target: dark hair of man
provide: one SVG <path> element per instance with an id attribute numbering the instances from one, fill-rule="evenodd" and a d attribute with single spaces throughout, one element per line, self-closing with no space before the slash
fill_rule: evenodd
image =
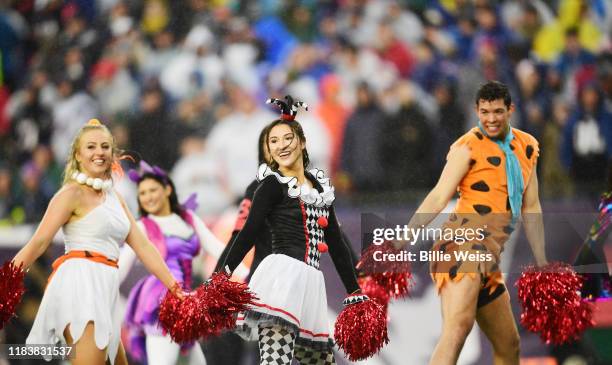
<path id="1" fill-rule="evenodd" d="M 504 84 L 498 81 L 489 81 L 482 85 L 477 92 L 475 100 L 476 106 L 478 106 L 480 101 L 486 101 L 493 102 L 491 101 L 502 99 L 506 107 L 509 108 L 512 103 L 511 96 L 508 87 Z"/>

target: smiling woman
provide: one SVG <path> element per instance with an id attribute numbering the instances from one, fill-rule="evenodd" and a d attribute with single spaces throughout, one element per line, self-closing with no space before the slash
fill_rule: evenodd
<path id="1" fill-rule="evenodd" d="M 201 248 L 214 258 L 219 258 L 224 248 L 223 244 L 217 239 L 193 210 L 195 206 L 186 203 L 179 204 L 174 183 L 165 171 L 157 166 L 152 166 L 141 160 L 139 169 L 128 171 L 129 178 L 138 185 L 138 202 L 140 217 L 137 223 L 158 250 L 176 279 L 182 283 L 184 289 L 191 289 L 193 262 L 202 262 L 202 258 L 197 256 L 202 252 Z M 161 299 L 167 294 L 163 283 L 153 275 L 149 275 L 137 282 L 131 290 L 127 305 L 125 322 L 128 330 L 129 342 L 127 349 L 133 359 L 152 365 L 172 365 L 177 363 L 180 354 L 187 355 L 187 364 L 202 365 L 207 362 L 199 345 L 193 342 L 180 345 L 172 341 L 170 335 L 164 334 L 157 322 Z M 135 259 L 134 251 L 127 245 L 122 251 L 119 261 L 120 283 L 126 278 Z M 246 268 L 242 267 L 242 272 L 237 276 L 246 276 Z M 187 201 L 195 203 L 195 195 Z"/>
<path id="2" fill-rule="evenodd" d="M 94 118 L 81 128 L 72 143 L 69 157 L 65 169 L 64 184 L 52 199 L 38 228 L 28 243 L 18 252 L 13 261 L 18 267 L 21 263 L 26 269 L 44 252 L 59 229 L 63 229 L 66 254 L 56 260 L 34 323 L 26 344 L 55 344 L 59 341 L 74 346 L 75 357 L 71 359 L 74 365 L 88 364 L 101 365 L 108 359 L 111 364 L 128 364 L 120 339 L 120 323 L 113 320 L 113 313 L 118 310 L 119 283 L 117 270 L 120 244 L 125 241 L 129 244 L 148 270 L 179 297 L 183 297 L 182 291 L 158 252 L 138 227 L 123 200 L 112 188 L 113 165 L 117 163 L 118 155 L 113 136 L 106 127 Z"/>
<path id="3" fill-rule="evenodd" d="M 253 245 L 253 239 L 266 229 L 270 232 L 272 253 L 263 259 L 253 274 L 248 286 L 259 297 L 252 308 L 238 316 L 237 325 L 238 333 L 246 339 L 259 341 L 260 364 L 272 365 L 289 365 L 294 357 L 302 364 L 314 363 L 324 365 L 335 364 L 329 333 L 325 284 L 319 265 L 322 254 L 328 251 L 350 297 L 354 302 L 368 300 L 366 296 L 360 295 L 350 251 L 342 237 L 333 206 L 334 190 L 329 179 L 318 169 L 307 170 L 309 162 L 305 136 L 300 124 L 294 120 L 298 106 L 305 105 L 286 96 L 287 103 L 274 99 L 269 100 L 282 107 L 281 117 L 267 125 L 264 139 L 267 163 L 261 164 L 258 173 L 259 184 L 255 192 L 246 222 L 229 247 L 226 257 L 218 263 L 216 271 L 233 270 Z"/>

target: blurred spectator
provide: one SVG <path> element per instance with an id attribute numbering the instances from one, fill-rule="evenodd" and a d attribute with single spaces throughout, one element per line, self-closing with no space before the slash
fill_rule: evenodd
<path id="1" fill-rule="evenodd" d="M 289 31 L 293 33 L 301 42 L 311 42 L 317 37 L 317 32 L 316 23 L 312 13 L 312 9 L 304 4 L 296 3 L 288 3 L 287 7 L 280 12 L 284 15 L 284 21 Z"/>
<path id="2" fill-rule="evenodd" d="M 173 168 L 171 176 L 178 191 L 185 196 L 179 196 L 179 201 L 184 201 L 191 193 L 197 193 L 199 197 L 202 197 L 197 212 L 201 216 L 209 217 L 219 215 L 228 207 L 234 203 L 234 199 L 229 190 L 226 177 L 222 175 L 225 171 L 219 170 L 217 162 L 214 158 L 211 158 L 205 149 L 205 144 L 203 139 L 191 136 L 184 139 L 181 145 L 181 156 Z M 255 176 L 257 165 L 249 167 L 252 172 L 251 179 Z"/>
<path id="3" fill-rule="evenodd" d="M 72 139 L 81 126 L 90 119 L 98 116 L 98 109 L 97 104 L 93 98 L 83 91 L 74 88 L 74 84 L 69 79 L 63 78 L 57 85 L 59 95 L 59 99 L 54 105 L 52 110 L 53 122 L 53 133 L 51 139 L 51 144 L 54 155 L 58 163 L 62 164 L 66 159 Z"/>
<path id="4" fill-rule="evenodd" d="M 389 24 L 385 22 L 379 24 L 377 31 L 377 40 L 375 46 L 382 60 L 386 61 L 394 65 L 399 75 L 405 78 L 409 77 L 412 73 L 416 63 L 415 57 L 409 50 L 396 36 Z"/>
<path id="5" fill-rule="evenodd" d="M 0 65 L 0 74 L 3 75 L 4 81 L 8 83 L 10 87 L 16 85 L 23 70 L 26 64 L 23 59 L 23 42 L 27 35 L 28 27 L 23 16 L 5 4 L 2 4 L 0 14 L 0 53 L 2 56 L 2 62 Z"/>
<path id="6" fill-rule="evenodd" d="M 469 61 L 472 53 L 474 37 L 477 30 L 477 25 L 475 20 L 468 16 L 462 16 L 457 20 L 457 24 L 449 28 L 450 35 L 455 47 L 455 52 L 454 54 L 457 61 L 462 63 Z"/>
<path id="7" fill-rule="evenodd" d="M 230 114 L 222 119 L 214 126 L 206 140 L 206 145 L 201 168 L 194 166 L 193 174 L 198 174 L 199 170 L 209 167 L 210 181 L 214 176 L 219 178 L 210 183 L 214 185 L 220 184 L 222 186 L 213 189 L 221 191 L 226 190 L 229 197 L 228 205 L 221 208 L 226 208 L 242 196 L 245 187 L 252 181 L 256 174 L 258 165 L 257 154 L 257 142 L 259 134 L 265 125 L 278 118 L 278 114 L 269 111 L 258 106 L 252 95 L 236 85 L 228 85 L 229 104 L 231 108 Z M 191 194 L 189 187 L 184 194 Z"/>
<path id="8" fill-rule="evenodd" d="M 561 153 L 563 165 L 570 170 L 572 177 L 578 188 L 587 190 L 594 193 L 601 191 L 605 180 L 608 161 L 612 156 L 612 115 L 605 105 L 601 92 L 593 82 L 583 88 L 579 94 L 579 104 L 577 109 L 570 117 L 564 129 L 563 141 Z"/>
<path id="9" fill-rule="evenodd" d="M 389 88 L 397 77 L 397 72 L 393 66 L 382 61 L 376 53 L 367 48 L 360 48 L 352 44 L 345 39 L 341 39 L 335 52 L 333 62 L 336 72 L 342 83 L 340 99 L 348 105 L 355 105 L 356 101 L 356 95 L 355 91 L 359 83 L 363 81 L 367 82 L 372 88 L 374 92 L 379 93 Z"/>
<path id="10" fill-rule="evenodd" d="M 110 57 L 102 59 L 92 67 L 91 84 L 92 93 L 99 102 L 101 113 L 106 116 L 115 116 L 119 114 L 125 114 L 129 113 L 137 102 L 139 92 L 137 83 L 134 81 L 126 67 L 127 59 L 121 60 L 117 58 L 123 58 L 119 55 L 115 55 L 115 60 Z"/>
<path id="11" fill-rule="evenodd" d="M 206 93 L 201 93 L 192 98 L 181 101 L 177 107 L 176 133 L 176 137 L 179 142 L 183 139 L 191 135 L 195 135 L 203 138 L 207 136 L 213 127 L 214 123 L 214 116 L 211 112 L 212 110 L 212 104 L 210 99 Z"/>
<path id="12" fill-rule="evenodd" d="M 40 170 L 31 160 L 20 169 L 19 178 L 19 184 L 16 185 L 16 204 L 23 209 L 24 218 L 23 223 L 37 223 L 41 219 L 50 199 L 43 191 L 41 187 L 41 181 L 42 175 Z"/>
<path id="13" fill-rule="evenodd" d="M 130 118 L 128 125 L 129 131 L 129 147 L 136 155 L 150 163 L 161 167 L 164 169 L 170 169 L 176 161 L 178 152 L 176 129 L 169 116 L 165 97 L 158 84 L 153 82 L 143 93 L 140 100 L 140 106 L 139 113 Z"/>
<path id="14" fill-rule="evenodd" d="M 440 59 L 432 45 L 426 42 L 421 42 L 416 48 L 416 57 L 418 61 L 412 79 L 428 92 L 432 92 L 437 82 L 444 77 L 442 64 Z"/>
<path id="15" fill-rule="evenodd" d="M 389 118 L 386 124 L 382 138 L 382 145 L 385 175 L 392 190 L 402 190 L 408 188 L 423 188 L 430 186 L 432 173 L 431 169 L 434 158 L 434 140 L 431 128 L 427 121 L 425 116 L 416 103 L 414 88 L 409 82 L 404 81 L 398 84 L 393 91 L 397 96 L 400 109 Z"/>
<path id="16" fill-rule="evenodd" d="M 380 191 L 384 189 L 386 171 L 383 168 L 382 144 L 387 142 L 383 139 L 383 132 L 386 116 L 382 110 L 377 104 L 375 96 L 365 81 L 359 85 L 357 92 L 357 106 L 347 121 L 343 139 L 340 169 L 341 173 L 336 180 L 342 185 L 346 185 L 357 192 L 367 192 Z"/>
<path id="17" fill-rule="evenodd" d="M 141 29 L 146 34 L 155 34 L 165 28 L 169 23 L 171 15 L 166 2 L 161 0 L 145 0 L 141 23 Z"/>
<path id="18" fill-rule="evenodd" d="M 262 52 L 260 45 L 254 37 L 248 23 L 247 19 L 240 17 L 236 17 L 230 21 L 224 38 L 225 44 L 221 52 L 221 57 L 224 67 L 226 78 L 248 90 L 253 91 L 257 89 L 259 82 L 260 73 L 257 67 L 257 62 L 261 60 L 262 56 Z"/>
<path id="19" fill-rule="evenodd" d="M 560 0 L 558 6 L 558 18 L 561 25 L 565 30 L 575 27 L 578 29 L 578 34 L 579 40 L 583 47 L 592 52 L 598 51 L 602 37 L 602 33 L 597 24 L 589 2 L 584 1 Z"/>
<path id="20" fill-rule="evenodd" d="M 463 111 L 463 107 L 458 104 L 457 93 L 457 84 L 453 81 L 448 79 L 438 83 L 433 91 L 436 101 L 439 106 L 439 119 L 437 123 L 435 159 L 435 168 L 440 171 L 446 162 L 445 156 L 447 155 L 450 145 L 460 137 L 466 129 L 466 117 Z"/>
<path id="21" fill-rule="evenodd" d="M 151 44 L 145 42 L 143 43 L 138 43 L 138 48 L 136 51 L 136 60 L 142 72 L 144 79 L 158 78 L 165 66 L 173 59 L 177 56 L 178 52 L 175 41 L 175 36 L 169 29 L 165 29 L 153 35 Z"/>
<path id="22" fill-rule="evenodd" d="M 552 116 L 546 124 L 541 142 L 541 151 L 544 151 L 540 158 L 542 189 L 542 196 L 547 198 L 570 197 L 573 193 L 573 184 L 568 172 L 563 166 L 561 162 L 559 151 L 561 146 L 563 133 L 564 129 L 569 117 L 569 106 L 559 97 L 553 101 L 552 112 Z"/>
<path id="23" fill-rule="evenodd" d="M 387 21 L 391 26 L 396 36 L 404 43 L 408 45 L 416 45 L 421 41 L 424 35 L 424 31 L 422 23 L 418 16 L 415 15 L 410 9 L 402 8 L 400 1 L 393 0 L 388 6 L 387 13 Z M 405 30 L 410 29 L 410 32 Z"/>
<path id="24" fill-rule="evenodd" d="M 545 83 L 541 81 L 540 73 L 534 64 L 530 61 L 526 59 L 517 64 L 516 73 L 519 89 L 519 93 L 513 99 L 516 108 L 515 115 L 518 120 L 517 127 L 529 133 L 539 141 L 541 141 L 547 118 L 551 113 L 551 98 L 546 87 Z M 546 149 L 541 152 L 546 153 Z"/>
<path id="25" fill-rule="evenodd" d="M 218 137 L 206 140 L 212 130 L 226 130 L 221 135 L 240 135 L 245 124 L 227 122 L 237 118 L 243 120 L 264 111 L 256 106 L 268 97 L 289 93 L 307 102 L 314 112 L 299 114 L 308 138 L 313 166 L 336 171 L 345 138 L 345 123 L 349 114 L 362 121 L 363 106 L 357 101 L 361 83 L 366 82 L 382 113 L 390 115 L 397 128 L 432 134 L 431 168 L 439 168 L 450 142 L 475 122 L 473 94 L 484 80 L 497 79 L 509 85 L 517 107 L 514 123 L 542 140 L 542 157 L 554 167 L 560 131 L 561 121 L 552 108 L 553 100 L 564 100 L 568 115 L 578 116 L 584 108 L 576 95 L 595 79 L 606 96 L 594 115 L 609 114 L 612 89 L 609 49 L 612 8 L 604 1 L 485 1 L 362 0 L 285 3 L 276 1 L 231 3 L 220 1 L 192 0 L 181 2 L 150 0 L 141 2 L 109 0 L 77 1 L 15 1 L 4 4 L 0 18 L 2 65 L 0 76 L 0 156 L 12 171 L 19 171 L 39 155 L 38 145 L 50 145 L 57 163 L 63 164 L 68 140 L 77 128 L 92 117 L 99 117 L 115 131 L 120 145 L 178 171 L 211 205 L 220 209 L 233 204 L 234 190 L 242 194 L 241 179 L 227 179 L 232 172 L 218 168 L 217 155 L 210 155 Z M 235 85 L 255 98 L 255 113 L 235 110 L 243 107 L 226 83 Z M 402 134 L 395 134 L 389 142 L 398 143 L 394 153 L 415 155 L 411 145 L 399 149 Z M 407 81 L 411 103 L 393 85 Z M 405 175 L 406 184 L 393 189 L 420 189 Z M 41 167 L 40 189 L 45 190 L 45 167 Z M 401 112 L 419 116 L 401 123 Z M 353 158 L 357 147 L 344 147 L 345 154 Z M 561 176 L 562 172 L 549 167 L 548 176 Z M 558 189 L 550 194 L 570 194 L 570 190 Z M 181 150 L 181 164 L 173 164 Z M 355 133 L 346 131 L 346 141 Z M 589 145 L 600 146 L 597 138 Z M 151 87 L 157 79 L 161 87 Z"/>
<path id="26" fill-rule="evenodd" d="M 53 119 L 49 112 L 53 103 L 57 97 L 57 92 L 54 86 L 48 81 L 48 77 L 46 73 L 42 71 L 35 71 L 29 84 L 24 88 L 15 92 L 11 97 L 7 106 L 6 114 L 11 120 L 11 134 L 12 140 L 8 142 L 14 145 L 12 153 L 15 154 L 20 161 L 26 160 L 35 147 L 40 143 L 49 144 L 53 130 Z"/>
<path id="27" fill-rule="evenodd" d="M 214 51 L 214 36 L 206 26 L 202 25 L 198 25 L 191 30 L 185 39 L 181 52 L 169 61 L 162 71 L 160 77 L 160 83 L 163 88 L 169 95 L 174 100 L 193 96 L 202 90 L 204 90 L 212 96 L 216 95 L 220 90 L 220 84 L 224 71 L 224 67 L 223 63 L 219 57 Z"/>
<path id="28" fill-rule="evenodd" d="M 339 166 L 340 160 L 340 155 L 342 148 L 342 141 L 347 117 L 349 112 L 339 99 L 339 95 L 341 87 L 339 78 L 335 74 L 331 74 L 324 77 L 321 81 L 320 91 L 321 95 L 321 100 L 315 112 L 317 116 L 321 119 L 328 131 L 331 139 L 331 170 L 330 174 L 333 175 Z"/>
<path id="29" fill-rule="evenodd" d="M 15 219 L 13 210 L 15 207 L 12 178 L 11 173 L 6 164 L 2 163 L 0 166 L 0 227 L 22 222 L 15 222 Z"/>
<path id="30" fill-rule="evenodd" d="M 53 157 L 52 152 L 49 146 L 40 144 L 33 150 L 31 163 L 40 174 L 40 190 L 49 201 L 61 185 L 63 176 L 62 177 L 63 172 L 62 167 L 57 163 Z"/>
<path id="31" fill-rule="evenodd" d="M 483 4 L 476 7 L 475 18 L 478 25 L 478 30 L 475 35 L 475 44 L 477 45 L 485 41 L 490 43 L 497 51 L 502 58 L 507 54 L 503 51 L 508 44 L 511 38 L 506 27 L 500 21 L 495 9 L 490 5 Z"/>
<path id="32" fill-rule="evenodd" d="M 569 28 L 565 34 L 565 46 L 563 50 L 555 63 L 556 71 L 561 75 L 568 76 L 571 78 L 577 69 L 585 65 L 593 64 L 595 62 L 595 58 L 593 54 L 585 49 L 580 43 L 578 36 L 578 30 L 575 28 Z"/>

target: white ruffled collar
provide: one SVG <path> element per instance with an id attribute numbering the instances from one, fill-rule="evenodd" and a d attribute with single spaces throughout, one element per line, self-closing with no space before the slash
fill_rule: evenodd
<path id="1" fill-rule="evenodd" d="M 298 181 L 296 177 L 286 177 L 271 169 L 268 165 L 264 163 L 259 166 L 257 177 L 258 181 L 261 181 L 269 175 L 274 175 L 281 184 L 286 184 L 288 187 L 288 195 L 292 198 L 300 198 L 304 203 L 317 206 L 315 207 L 331 206 L 331 205 L 335 199 L 334 188 L 331 184 L 330 179 L 325 177 L 324 171 L 315 168 L 308 171 L 318 182 L 323 187 L 323 192 L 319 192 L 315 187 L 310 187 L 306 184 L 299 186 Z"/>

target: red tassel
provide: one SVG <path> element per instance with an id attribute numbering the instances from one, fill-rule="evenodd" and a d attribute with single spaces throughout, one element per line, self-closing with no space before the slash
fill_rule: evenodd
<path id="1" fill-rule="evenodd" d="M 0 330 L 4 327 L 7 322 L 15 315 L 17 306 L 18 306 L 25 291 L 24 282 L 25 273 L 22 268 L 23 264 L 18 267 L 11 261 L 6 261 L 0 269 Z"/>
<path id="2" fill-rule="evenodd" d="M 373 278 L 369 276 L 359 277 L 358 282 L 362 293 L 368 296 L 369 298 L 382 306 L 385 313 L 390 299 L 390 296 L 387 290 L 376 282 Z"/>
<path id="3" fill-rule="evenodd" d="M 583 302 L 579 294 L 583 279 L 573 271 L 570 265 L 558 262 L 549 264 L 541 268 L 531 266 L 527 266 L 515 284 L 518 289 L 518 295 L 522 310 L 521 319 L 521 324 L 530 331 L 538 333 L 545 343 L 558 345 L 578 339 L 583 331 L 594 325 L 592 318 L 592 307 L 590 303 Z"/>
<path id="4" fill-rule="evenodd" d="M 367 300 L 356 304 L 349 305 L 342 310 L 335 322 L 335 327 L 334 338 L 339 348 L 343 350 L 350 361 L 356 361 L 363 360 L 370 357 L 379 352 L 382 347 L 389 342 L 387 331 L 387 323 L 385 313 L 380 305 L 371 300 Z"/>
<path id="5" fill-rule="evenodd" d="M 386 290 L 390 298 L 399 298 L 409 295 L 409 291 L 412 284 L 412 277 L 410 264 L 406 261 L 378 261 L 374 260 L 375 253 L 379 250 L 382 254 L 375 255 L 382 258 L 384 254 L 396 255 L 402 252 L 402 250 L 395 249 L 391 243 L 387 242 L 382 245 L 371 245 L 362 253 L 362 257 L 356 267 L 361 269 L 365 274 L 372 277 L 380 286 Z"/>
<path id="6" fill-rule="evenodd" d="M 160 306 L 159 319 L 160 324 L 176 343 L 183 343 L 218 335 L 225 330 L 232 329 L 235 325 L 235 314 L 245 310 L 256 298 L 249 290 L 246 284 L 229 281 L 229 275 L 222 273 L 214 273 L 209 281 L 199 287 L 193 292 L 189 293 L 184 300 L 180 300 L 171 293 L 167 293 Z"/>

